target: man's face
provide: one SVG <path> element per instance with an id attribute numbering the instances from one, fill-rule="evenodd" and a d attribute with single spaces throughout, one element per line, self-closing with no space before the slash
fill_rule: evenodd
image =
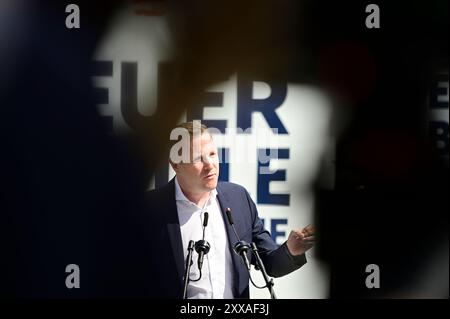
<path id="1" fill-rule="evenodd" d="M 180 184 L 185 187 L 187 192 L 198 193 L 208 192 L 216 188 L 218 182 L 219 170 L 219 162 L 217 149 L 209 133 L 203 133 L 203 134 L 194 138 L 190 147 L 190 156 L 192 160 L 190 163 L 172 164 Z"/>

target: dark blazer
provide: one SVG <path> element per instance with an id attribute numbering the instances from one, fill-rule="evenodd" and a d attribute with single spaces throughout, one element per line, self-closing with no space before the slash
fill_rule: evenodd
<path id="1" fill-rule="evenodd" d="M 185 263 L 179 222 L 175 197 L 175 183 L 173 178 L 168 184 L 159 189 L 149 192 L 147 198 L 152 214 L 150 218 L 152 233 L 151 238 L 155 252 L 155 260 L 153 264 L 153 297 L 162 298 L 182 298 L 183 278 Z M 262 260 L 269 275 L 275 277 L 283 276 L 299 268 L 306 263 L 305 255 L 292 256 L 288 251 L 285 243 L 279 247 L 273 240 L 268 231 L 264 229 L 262 222 L 258 216 L 256 207 L 245 188 L 233 183 L 219 182 L 217 187 L 218 197 L 227 232 L 229 244 L 231 248 L 237 241 L 236 237 L 229 224 L 225 212 L 227 207 L 231 208 L 234 222 L 238 235 L 247 242 L 253 242 L 257 245 Z M 233 261 L 235 277 L 233 291 L 236 298 L 249 298 L 249 277 L 247 269 L 241 259 L 232 250 L 231 254 Z"/>

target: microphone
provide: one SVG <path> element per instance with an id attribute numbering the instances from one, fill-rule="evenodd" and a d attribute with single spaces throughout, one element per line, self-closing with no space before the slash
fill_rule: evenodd
<path id="1" fill-rule="evenodd" d="M 199 256 L 198 257 L 198 267 L 200 272 L 203 264 L 204 255 L 205 255 L 209 252 L 210 248 L 210 244 L 206 241 L 204 240 L 205 236 L 205 230 L 208 223 L 208 217 L 209 217 L 207 212 L 204 213 L 203 230 L 203 235 L 202 240 L 197 241 L 195 244 L 195 249 Z"/>
<path id="2" fill-rule="evenodd" d="M 192 263 L 192 252 L 194 248 L 194 241 L 192 240 L 190 240 L 188 246 L 187 251 L 188 249 L 188 255 L 186 259 L 185 270 L 184 276 L 183 293 L 183 299 L 186 299 L 187 295 L 187 288 L 190 280 L 189 276 L 190 270 Z"/>
<path id="3" fill-rule="evenodd" d="M 238 241 L 234 246 L 233 249 L 235 253 L 241 257 L 245 264 L 245 265 L 249 271 L 250 269 L 250 263 L 248 259 L 247 252 L 250 248 L 250 245 L 246 242 L 240 239 L 239 235 L 238 235 L 234 225 L 234 223 L 231 212 L 231 208 L 227 207 L 226 212 L 229 224 L 230 224 L 236 237 Z"/>
<path id="4" fill-rule="evenodd" d="M 209 215 L 206 211 L 204 214 L 203 229 L 203 239 L 205 235 L 205 229 L 208 224 L 208 221 Z"/>

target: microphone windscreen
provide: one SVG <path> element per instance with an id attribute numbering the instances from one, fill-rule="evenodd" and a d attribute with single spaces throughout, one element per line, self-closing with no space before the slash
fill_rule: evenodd
<path id="1" fill-rule="evenodd" d="M 208 219 L 209 215 L 206 211 L 204 214 L 203 228 L 204 227 L 206 227 L 208 223 Z"/>
<path id="2" fill-rule="evenodd" d="M 232 225 L 234 224 L 233 219 L 231 213 L 231 209 L 229 208 L 226 209 L 226 214 L 229 222 L 231 226 Z"/>

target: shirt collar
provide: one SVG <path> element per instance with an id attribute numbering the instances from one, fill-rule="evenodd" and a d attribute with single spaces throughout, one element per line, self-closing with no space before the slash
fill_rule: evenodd
<path id="1" fill-rule="evenodd" d="M 182 190 L 179 184 L 177 176 L 175 176 L 175 197 L 177 201 L 184 201 L 191 202 L 185 195 Z M 213 199 L 215 199 L 217 195 L 217 190 L 215 189 L 213 189 L 210 194 L 210 200 Z"/>

